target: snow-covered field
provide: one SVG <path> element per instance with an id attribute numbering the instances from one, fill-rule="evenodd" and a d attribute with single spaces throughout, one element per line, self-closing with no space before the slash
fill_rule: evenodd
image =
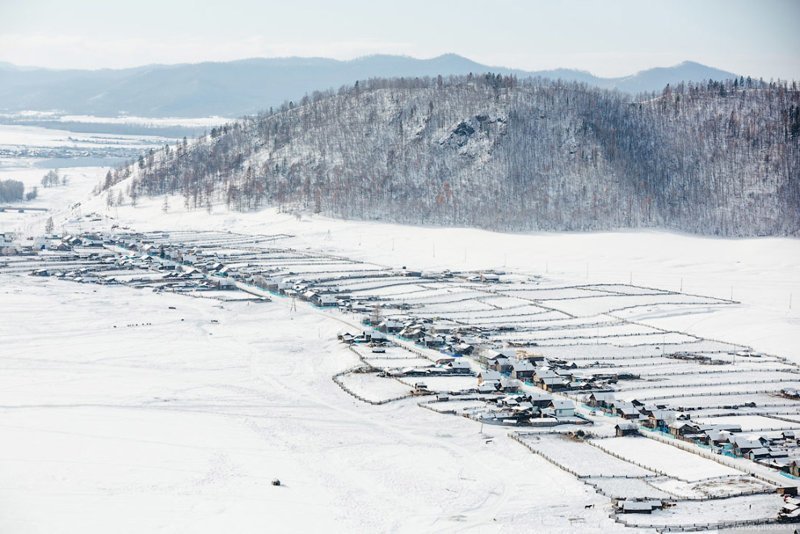
<path id="1" fill-rule="evenodd" d="M 420 410 L 414 403 L 374 407 L 357 402 L 331 381 L 331 375 L 357 363 L 356 356 L 335 340 L 342 324 L 303 305 L 293 314 L 287 304 L 223 303 L 117 287 L 84 286 L 57 281 L 0 275 L 0 336 L 3 340 L 0 380 L 0 479 L 0 532 L 173 532 L 268 532 L 280 525 L 293 530 L 392 531 L 529 530 L 533 524 L 549 531 L 571 532 L 578 520 L 585 531 L 606 532 L 621 529 L 607 517 L 604 501 L 588 487 L 510 440 L 498 438 L 488 444 L 473 422 Z M 281 488 L 269 484 L 274 477 L 282 480 Z"/>
<path id="2" fill-rule="evenodd" d="M 563 466 L 580 476 L 595 477 L 640 477 L 655 476 L 654 472 L 610 455 L 588 443 L 575 441 L 565 436 L 522 436 L 523 441 L 533 449 L 539 452 L 550 460 Z"/>

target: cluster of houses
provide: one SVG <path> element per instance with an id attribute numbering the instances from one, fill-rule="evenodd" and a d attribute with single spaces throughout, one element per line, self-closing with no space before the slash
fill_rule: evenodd
<path id="1" fill-rule="evenodd" d="M 643 403 L 637 400 L 628 401 L 616 399 L 613 392 L 593 392 L 584 398 L 586 404 L 591 407 L 636 423 L 653 430 L 668 431 L 670 425 L 676 422 L 680 422 L 689 418 L 688 414 L 682 413 L 669 409 L 666 405 L 654 403 Z"/>
<path id="2" fill-rule="evenodd" d="M 11 255 L 16 252 L 14 245 L 15 238 L 14 234 L 4 232 L 0 232 L 0 255 Z"/>
<path id="3" fill-rule="evenodd" d="M 476 394 L 487 403 L 487 409 L 480 411 L 480 420 L 519 425 L 547 425 L 567 423 L 582 424 L 587 421 L 577 415 L 574 402 L 568 399 L 556 398 L 544 393 L 539 394 L 527 393 L 519 394 L 519 380 L 493 369 L 480 368 L 476 373 L 471 362 L 465 358 L 442 355 L 428 365 L 385 370 L 382 375 L 393 377 L 475 376 L 478 380 L 475 385 L 439 395 L 439 400 L 449 400 L 450 396 Z M 387 342 L 387 334 L 378 330 L 371 330 L 355 335 L 348 333 L 341 333 L 338 337 L 340 341 L 350 344 L 367 344 L 372 347 L 372 352 L 382 351 Z M 431 394 L 424 382 L 416 382 L 413 393 L 417 395 Z M 521 360 L 531 364 L 528 360 Z"/>
<path id="4" fill-rule="evenodd" d="M 546 394 L 531 394 L 498 396 L 487 400 L 490 410 L 481 412 L 481 419 L 517 425 L 538 425 L 547 426 L 564 423 L 582 424 L 586 421 L 576 415 L 574 403 L 570 400 L 555 398 Z"/>
<path id="5" fill-rule="evenodd" d="M 30 237 L 24 240 L 17 239 L 13 234 L 7 233 L 0 233 L 0 255 L 17 256 L 25 256 L 34 255 L 42 251 L 53 251 L 63 252 L 70 251 L 77 247 L 101 247 L 103 244 L 103 238 L 96 234 L 74 235 L 64 235 L 62 236 L 53 234 L 34 237 Z"/>
<path id="6" fill-rule="evenodd" d="M 472 354 L 476 345 L 481 342 L 475 330 L 467 328 L 462 325 L 449 321 L 410 317 L 394 317 L 390 318 L 383 318 L 374 326 L 377 330 L 388 333 L 395 334 L 404 339 L 412 341 L 422 347 L 430 348 L 458 356 L 464 356 Z M 375 322 L 368 319 L 367 322 Z"/>
<path id="7" fill-rule="evenodd" d="M 201 266 L 206 270 L 193 266 L 186 266 L 177 261 L 170 261 L 176 252 L 172 249 L 155 245 L 151 239 L 135 234 L 112 234 L 90 233 L 80 235 L 46 236 L 36 239 L 35 252 L 39 254 L 53 253 L 46 257 L 45 266 L 31 271 L 32 276 L 49 276 L 79 282 L 104 285 L 123 284 L 135 287 L 152 287 L 157 291 L 195 291 L 229 289 L 233 288 L 233 282 L 222 276 L 208 276 L 223 267 L 219 263 Z M 145 275 L 139 276 L 104 274 L 105 272 L 122 270 L 158 272 L 159 276 Z M 103 247 L 107 245 L 125 249 L 130 253 L 119 254 Z"/>
<path id="8" fill-rule="evenodd" d="M 789 430 L 765 433 L 742 432 L 741 426 L 734 424 L 699 424 L 689 420 L 673 422 L 669 427 L 669 432 L 676 438 L 706 445 L 719 454 L 746 458 L 796 477 L 800 477 L 800 432 Z"/>
<path id="9" fill-rule="evenodd" d="M 546 359 L 543 355 L 518 348 L 509 347 L 497 349 L 485 349 L 480 351 L 479 359 L 487 368 L 521 381 L 531 383 L 549 392 L 566 392 L 602 389 L 627 376 L 612 373 L 602 374 L 577 369 L 560 360 Z"/>

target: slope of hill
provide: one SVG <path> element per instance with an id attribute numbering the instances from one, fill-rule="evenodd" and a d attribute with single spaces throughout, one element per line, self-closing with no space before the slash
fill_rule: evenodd
<path id="1" fill-rule="evenodd" d="M 346 218 L 381 219 L 407 223 L 472 226 L 508 230 L 591 230 L 638 227 L 659 227 L 719 235 L 797 235 L 800 228 L 800 93 L 785 86 L 732 82 L 677 86 L 652 99 L 634 103 L 617 93 L 564 82 L 522 81 L 496 75 L 430 79 L 374 80 L 284 105 L 276 111 L 228 125 L 195 142 L 148 154 L 135 165 L 109 174 L 105 187 L 131 177 L 128 190 L 132 197 L 182 192 L 188 206 L 200 208 L 222 201 L 239 210 L 256 209 L 268 204 L 291 205 Z"/>
<path id="2" fill-rule="evenodd" d="M 401 56 L 379 55 L 344 61 L 320 58 L 262 58 L 227 62 L 172 65 L 155 65 L 119 70 L 56 70 L 14 67 L 8 64 L 0 64 L 0 111 L 11 112 L 30 110 L 105 116 L 114 116 L 124 113 L 146 117 L 192 117 L 219 116 L 234 117 L 254 113 L 289 100 L 299 100 L 304 94 L 351 84 L 355 81 L 379 77 L 415 77 L 493 72 L 521 77 L 540 77 L 582 82 L 599 87 L 634 92 L 660 91 L 667 83 L 730 79 L 737 75 L 693 63 L 686 63 L 673 67 L 647 70 L 624 78 L 601 78 L 584 71 L 564 69 L 533 72 L 486 66 L 454 54 L 448 54 L 430 59 L 418 59 Z"/>

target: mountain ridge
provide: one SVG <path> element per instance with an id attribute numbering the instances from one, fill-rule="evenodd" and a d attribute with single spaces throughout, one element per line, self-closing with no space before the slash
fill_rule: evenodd
<path id="1" fill-rule="evenodd" d="M 661 90 L 669 83 L 730 79 L 739 75 L 688 61 L 669 67 L 659 67 L 617 78 L 603 78 L 578 69 L 556 69 L 533 71 L 481 64 L 458 54 L 449 53 L 426 59 L 398 55 L 378 54 L 346 60 L 319 57 L 247 58 L 232 61 L 170 64 L 153 64 L 123 69 L 67 70 L 17 66 L 0 62 L 0 110 L 9 113 L 24 111 L 58 111 L 69 114 L 108 116 L 128 114 L 146 117 L 192 117 L 215 116 L 236 117 L 255 113 L 320 90 L 333 89 L 371 78 L 414 77 L 495 73 L 523 78 L 536 77 L 580 82 L 606 89 L 614 89 L 631 94 Z"/>

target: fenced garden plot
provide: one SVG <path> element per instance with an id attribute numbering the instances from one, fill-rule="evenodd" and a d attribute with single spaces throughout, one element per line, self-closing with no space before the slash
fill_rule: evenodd
<path id="1" fill-rule="evenodd" d="M 516 338 L 530 340 L 535 342 L 570 339 L 589 339 L 596 340 L 602 338 L 613 338 L 619 336 L 637 335 L 657 333 L 664 334 L 664 330 L 633 324 L 620 322 L 616 324 L 596 325 L 590 324 L 570 327 L 541 329 L 533 327 L 529 330 L 522 333 L 509 334 L 508 338 L 516 335 Z M 496 336 L 500 338 L 505 336 Z"/>
<path id="2" fill-rule="evenodd" d="M 516 287 L 501 287 L 497 289 L 497 292 L 505 295 L 537 301 L 554 300 L 561 300 L 587 298 L 594 298 L 600 296 L 604 296 L 602 290 L 594 290 L 579 286 L 542 288 L 530 287 L 528 284 Z M 615 292 L 607 292 L 605 296 L 614 296 Z"/>
<path id="3" fill-rule="evenodd" d="M 608 454 L 586 442 L 575 440 L 569 436 L 521 433 L 517 434 L 518 440 L 535 453 L 540 455 L 557 466 L 579 478 L 594 477 L 653 477 L 657 475 L 652 471 Z"/>
<path id="4" fill-rule="evenodd" d="M 633 365 L 624 365 L 617 361 L 613 362 L 619 364 L 612 367 L 613 371 L 619 373 L 630 373 L 652 378 L 673 376 L 673 377 L 696 374 L 703 375 L 713 374 L 726 375 L 731 374 L 754 373 L 796 372 L 799 370 L 794 366 L 785 364 L 766 362 L 762 363 L 748 362 L 734 364 L 709 365 L 698 362 L 683 362 L 669 358 L 663 358 L 660 364 L 658 359 Z"/>
<path id="5" fill-rule="evenodd" d="M 705 339 L 697 339 L 677 345 L 669 346 L 669 352 L 673 354 L 689 354 L 714 355 L 721 355 L 730 354 L 746 348 L 745 346 L 715 340 Z"/>
<path id="6" fill-rule="evenodd" d="M 385 351 L 382 353 L 376 353 L 372 352 L 374 347 L 362 344 L 354 344 L 349 347 L 362 359 L 390 359 L 397 360 L 404 359 L 408 361 L 423 358 L 418 354 L 396 345 L 386 345 L 379 348 Z M 432 363 L 430 360 L 426 359 L 426 363 Z"/>
<path id="7" fill-rule="evenodd" d="M 419 281 L 416 279 L 410 279 L 406 277 L 392 276 L 381 277 L 377 276 L 369 276 L 360 275 L 349 278 L 344 278 L 326 282 L 320 285 L 335 287 L 348 292 L 358 292 L 366 294 L 374 291 L 391 288 L 399 288 L 412 287 L 419 290 Z M 399 294 L 403 294 L 403 291 L 398 291 Z"/>
<path id="8" fill-rule="evenodd" d="M 661 347 L 678 344 L 697 339 L 691 335 L 676 332 L 660 333 L 635 333 L 619 335 L 601 336 L 588 336 L 554 337 L 546 339 L 538 339 L 528 336 L 528 332 L 513 332 L 495 335 L 493 339 L 516 343 L 534 342 L 542 346 L 587 345 L 596 345 L 601 342 L 611 346 L 623 347 L 627 346 L 631 347 L 654 346 Z"/>
<path id="9" fill-rule="evenodd" d="M 723 409 L 733 407 L 743 407 L 750 405 L 759 408 L 779 407 L 784 408 L 798 405 L 798 401 L 792 401 L 779 396 L 773 392 L 765 393 L 727 393 L 723 392 L 711 395 L 705 394 L 690 397 L 678 396 L 662 399 L 664 403 L 674 408 L 682 407 L 687 410 L 710 409 Z"/>
<path id="10" fill-rule="evenodd" d="M 421 304 L 413 304 L 416 306 L 415 311 L 418 310 L 423 314 L 438 314 L 438 315 L 461 311 L 487 311 L 492 310 L 491 306 L 472 299 L 468 298 L 467 299 L 438 304 L 431 304 L 427 303 Z"/>
<path id="11" fill-rule="evenodd" d="M 611 455 L 639 465 L 645 468 L 676 479 L 690 482 L 725 476 L 742 476 L 742 472 L 669 445 L 641 437 L 616 437 L 612 438 L 591 440 L 591 445 L 596 447 Z"/>
<path id="12" fill-rule="evenodd" d="M 654 479 L 647 481 L 655 488 L 670 494 L 676 499 L 685 500 L 706 500 L 758 494 L 774 493 L 777 488 L 747 474 L 742 476 L 730 476 L 693 482 L 688 482 L 666 477 Z"/>
<path id="13" fill-rule="evenodd" d="M 777 393 L 783 388 L 800 388 L 800 378 L 792 378 L 785 380 L 778 379 L 774 380 L 751 380 L 744 382 L 729 384 L 688 386 L 657 388 L 650 388 L 643 386 L 639 389 L 634 389 L 621 391 L 615 395 L 617 398 L 630 400 L 637 399 L 642 401 L 647 400 L 656 400 L 669 402 L 670 400 L 693 397 L 704 397 L 717 395 L 721 396 L 743 394 L 766 394 Z"/>
<path id="14" fill-rule="evenodd" d="M 800 422 L 778 419 L 761 415 L 735 415 L 733 416 L 707 417 L 700 417 L 694 416 L 693 420 L 700 424 L 731 424 L 740 425 L 743 432 L 763 431 L 767 431 L 791 429 L 796 429 L 800 430 Z"/>
<path id="15" fill-rule="evenodd" d="M 775 521 L 782 504 L 781 497 L 776 494 L 757 495 L 700 501 L 677 501 L 675 505 L 661 510 L 657 510 L 650 514 L 621 514 L 617 515 L 617 521 L 629 526 L 652 527 L 656 528 L 673 526 L 705 528 L 712 528 L 730 523 L 741 523 L 745 522 L 762 523 L 770 523 Z"/>
<path id="16" fill-rule="evenodd" d="M 420 382 L 424 383 L 429 391 L 446 393 L 451 392 L 458 392 L 477 388 L 477 378 L 473 376 L 408 376 L 399 378 L 397 380 L 407 385 L 409 388 L 413 388 L 415 384 Z"/>
<path id="17" fill-rule="evenodd" d="M 731 303 L 720 299 L 679 294 L 633 295 L 613 295 L 607 296 L 595 294 L 592 298 L 560 299 L 541 300 L 543 304 L 576 316 L 583 316 L 603 314 L 607 314 L 640 307 L 655 306 L 662 307 L 666 306 L 705 305 L 722 305 Z"/>
<path id="18" fill-rule="evenodd" d="M 699 370 L 695 373 L 665 374 L 647 377 L 644 382 L 640 380 L 634 381 L 627 381 L 616 387 L 618 391 L 643 388 L 655 389 L 708 387 L 722 385 L 736 386 L 742 384 L 751 384 L 755 385 L 769 383 L 794 382 L 800 381 L 800 374 L 783 371 L 777 371 L 762 373 L 747 370 L 719 373 L 707 370 Z"/>
<path id="19" fill-rule="evenodd" d="M 492 293 L 484 293 L 485 297 L 480 297 L 482 301 L 498 309 L 512 309 L 530 305 L 532 303 L 528 300 L 509 296 L 502 296 Z"/>
<path id="20" fill-rule="evenodd" d="M 549 358 L 566 360 L 572 362 L 579 362 L 583 361 L 607 363 L 616 363 L 628 365 L 636 365 L 641 362 L 649 361 L 654 358 L 661 358 L 665 356 L 665 352 L 660 345 L 626 346 L 618 346 L 609 344 L 607 340 L 603 340 L 599 343 L 587 344 L 567 343 L 543 347 L 538 351 Z"/>
<path id="21" fill-rule="evenodd" d="M 620 360 L 574 360 L 570 362 L 575 364 L 577 369 L 588 372 L 595 371 L 599 373 L 605 372 L 614 373 L 648 374 L 650 369 L 654 369 L 657 374 L 676 365 L 672 359 L 664 357 L 646 357 L 636 359 L 633 365 L 630 361 Z M 688 364 L 692 368 L 700 366 L 696 364 Z"/>
<path id="22" fill-rule="evenodd" d="M 447 314 L 448 318 L 472 324 L 489 323 L 500 325 L 516 320 L 521 320 L 530 325 L 532 320 L 544 318 L 548 317 L 553 318 L 564 317 L 560 312 L 553 312 L 549 310 L 532 305 L 528 305 L 520 308 L 512 308 L 500 310 L 495 309 L 478 311 L 455 311 Z M 417 315 L 423 316 L 427 315 L 423 308 Z"/>
<path id="23" fill-rule="evenodd" d="M 497 309 L 484 301 L 485 292 L 465 290 L 458 288 L 452 288 L 446 292 L 433 295 L 424 295 L 404 297 L 397 297 L 394 299 L 417 306 L 423 306 L 441 304 L 448 304 L 466 301 L 468 300 L 478 302 L 485 305 L 490 309 Z"/>
<path id="24" fill-rule="evenodd" d="M 585 286 L 585 289 L 614 293 L 625 295 L 640 295 L 663 294 L 675 294 L 674 292 L 656 288 L 624 284 L 594 284 Z"/>
<path id="25" fill-rule="evenodd" d="M 394 379 L 381 377 L 375 372 L 363 372 L 359 369 L 334 376 L 334 380 L 343 390 L 362 401 L 373 404 L 382 404 L 411 396 L 410 387 Z"/>
<path id="26" fill-rule="evenodd" d="M 399 295 L 412 295 L 429 291 L 429 289 L 419 284 L 402 282 L 390 281 L 386 285 L 365 289 L 348 290 L 351 295 L 357 298 L 361 298 L 369 296 L 385 298 L 390 298 Z"/>
<path id="27" fill-rule="evenodd" d="M 433 367 L 434 363 L 425 358 L 418 357 L 416 358 L 379 358 L 365 357 L 363 361 L 374 368 L 382 370 L 391 370 L 402 369 L 410 367 L 417 368 L 424 368 Z"/>
<path id="28" fill-rule="evenodd" d="M 462 415 L 486 408 L 486 401 L 466 398 L 465 399 L 453 398 L 449 399 L 451 400 L 420 403 L 420 406 L 441 414 L 456 415 Z"/>

